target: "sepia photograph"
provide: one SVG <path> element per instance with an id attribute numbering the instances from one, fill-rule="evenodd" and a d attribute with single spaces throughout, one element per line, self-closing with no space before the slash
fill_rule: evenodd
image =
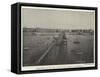
<path id="1" fill-rule="evenodd" d="M 55 69 L 71 68 L 90 67 L 94 67 L 95 65 L 95 10 L 79 9 L 73 9 L 67 8 L 69 9 L 60 8 L 42 7 L 26 6 L 22 6 L 21 9 L 21 67 L 23 71 L 28 70 L 36 70 Z"/>

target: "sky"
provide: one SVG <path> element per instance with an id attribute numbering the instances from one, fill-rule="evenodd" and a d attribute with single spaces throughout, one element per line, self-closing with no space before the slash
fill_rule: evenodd
<path id="1" fill-rule="evenodd" d="M 75 10 L 71 9 L 62 9 L 52 8 L 54 9 L 50 8 L 46 8 L 42 7 L 43 8 L 37 7 L 31 7 L 23 6 L 21 9 L 21 24 L 23 27 L 30 28 L 38 28 L 36 27 L 41 28 L 56 29 L 94 29 L 95 27 L 95 11 L 93 10 L 81 10 L 75 9 L 77 10 L 73 9 Z"/>

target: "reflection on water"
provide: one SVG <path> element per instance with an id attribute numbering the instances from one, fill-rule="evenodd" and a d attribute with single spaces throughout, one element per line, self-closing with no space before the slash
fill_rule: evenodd
<path id="1" fill-rule="evenodd" d="M 94 36 L 90 34 L 87 33 L 83 34 L 74 34 L 66 32 L 65 35 L 66 39 L 61 40 L 60 36 L 59 38 L 59 33 L 46 33 L 32 32 L 34 33 L 30 32 L 24 32 L 23 35 L 24 40 L 23 41 L 23 49 L 24 47 L 23 56 L 23 62 L 24 66 L 41 65 L 47 65 L 64 64 L 71 64 L 88 63 L 93 63 L 94 59 L 93 61 L 94 56 L 93 55 L 94 53 L 93 52 L 94 44 L 93 40 L 94 42 Z M 60 44 L 58 40 L 62 41 L 60 42 Z M 52 43 L 54 44 L 51 44 Z"/>

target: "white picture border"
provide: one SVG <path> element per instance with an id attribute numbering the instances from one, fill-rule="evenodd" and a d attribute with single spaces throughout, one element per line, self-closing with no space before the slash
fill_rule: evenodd
<path id="1" fill-rule="evenodd" d="M 94 29 L 94 62 L 93 63 L 82 63 L 83 64 L 41 65 L 41 66 L 25 66 L 23 67 L 23 23 L 21 22 L 21 71 L 28 71 L 28 70 L 46 70 L 46 69 L 80 68 L 80 67 L 94 67 L 95 66 L 95 29 Z M 60 9 L 60 8 L 46 8 L 46 7 L 21 6 L 21 9 L 23 9 L 23 8 L 28 8 L 28 9 L 48 9 L 48 10 L 59 10 L 59 11 L 63 11 L 63 10 L 69 10 L 69 11 L 95 12 L 95 10 L 81 10 L 81 9 L 62 9 L 62 8 Z M 22 12 L 21 12 L 21 16 L 22 16 Z M 95 23 L 97 23 L 95 22 Z M 22 17 L 21 17 L 22 18 Z M 22 19 L 21 19 L 22 20 Z"/>

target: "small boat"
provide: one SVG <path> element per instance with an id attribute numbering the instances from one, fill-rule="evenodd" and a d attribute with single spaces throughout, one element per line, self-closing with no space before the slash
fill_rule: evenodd
<path id="1" fill-rule="evenodd" d="M 80 41 L 75 41 L 72 43 L 76 44 L 80 44 Z"/>
<path id="2" fill-rule="evenodd" d="M 28 47 L 24 47 L 24 51 L 25 50 L 31 49 Z"/>

